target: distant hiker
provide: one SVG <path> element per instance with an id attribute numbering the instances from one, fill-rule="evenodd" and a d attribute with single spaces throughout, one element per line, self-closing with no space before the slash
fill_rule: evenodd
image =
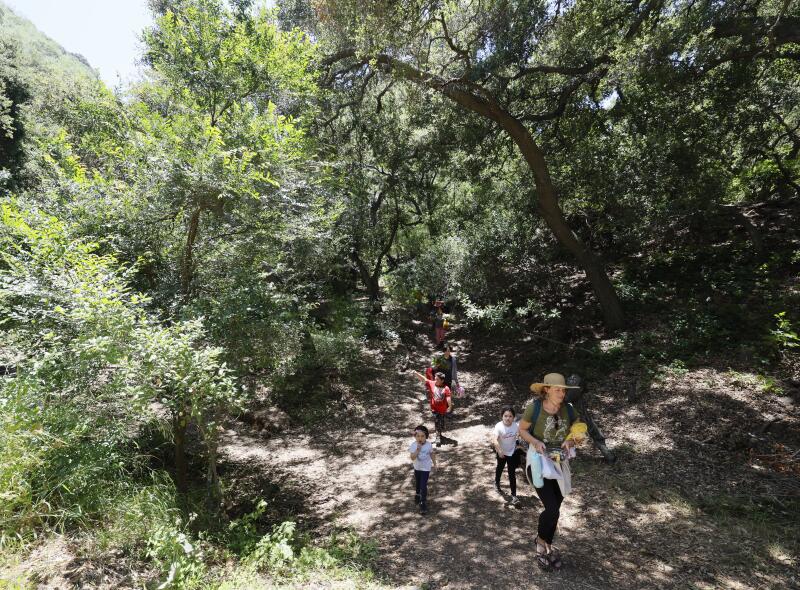
<path id="1" fill-rule="evenodd" d="M 433 295 L 429 293 L 428 297 L 428 301 L 429 311 L 428 315 L 429 319 L 432 323 L 432 327 L 435 318 L 437 314 L 437 310 L 443 305 L 443 302 Z"/>
<path id="2" fill-rule="evenodd" d="M 445 318 L 442 305 L 436 306 L 436 313 L 433 319 L 433 324 L 435 336 L 435 342 L 437 346 L 441 345 L 445 338 L 447 318 Z"/>
<path id="3" fill-rule="evenodd" d="M 560 553 L 552 546 L 558 523 L 560 506 L 564 498 L 571 490 L 571 474 L 569 470 L 569 452 L 575 445 L 574 440 L 567 438 L 572 423 L 576 421 L 575 412 L 571 405 L 563 403 L 568 388 L 575 388 L 566 385 L 563 375 L 555 373 L 545 375 L 542 383 L 534 383 L 529 387 L 537 397 L 525 410 L 519 424 L 519 436 L 530 444 L 529 456 L 542 461 L 542 480 L 535 472 L 530 480 L 538 479 L 543 485 L 537 487 L 534 482 L 534 489 L 544 505 L 544 511 L 540 514 L 538 522 L 538 534 L 535 541 L 537 562 L 542 569 L 560 569 L 562 564 Z M 551 455 L 558 459 L 558 466 L 551 461 Z"/>
<path id="4" fill-rule="evenodd" d="M 458 377 L 457 359 L 453 352 L 453 347 L 448 343 L 444 343 L 444 353 L 436 356 L 434 360 L 433 371 L 440 371 L 444 373 L 444 382 L 451 390 L 455 394 L 459 388 Z"/>
<path id="5" fill-rule="evenodd" d="M 410 457 L 413 463 L 415 480 L 415 504 L 419 505 L 419 509 L 422 514 L 427 514 L 427 493 L 429 477 L 432 470 L 436 465 L 436 454 L 431 444 L 428 440 L 429 432 L 426 426 L 420 425 L 414 429 L 414 441 L 410 444 L 409 449 Z"/>
<path id="6" fill-rule="evenodd" d="M 437 436 L 436 446 L 440 448 L 442 441 L 455 442 L 444 437 L 446 414 L 452 410 L 453 405 L 451 392 L 444 382 L 444 374 L 441 372 L 436 372 L 434 380 L 431 380 L 421 373 L 414 371 L 413 374 L 421 381 L 425 383 L 431 409 L 434 417 Z"/>
<path id="7" fill-rule="evenodd" d="M 492 432 L 492 441 L 496 454 L 497 462 L 495 474 L 495 489 L 501 494 L 500 482 L 503 470 L 507 466 L 511 495 L 510 505 L 515 505 L 519 503 L 516 488 L 516 476 L 515 471 L 518 465 L 517 443 L 519 428 L 519 424 L 514 421 L 516 414 L 512 406 L 504 406 L 501 411 L 501 421 L 497 423 Z"/>

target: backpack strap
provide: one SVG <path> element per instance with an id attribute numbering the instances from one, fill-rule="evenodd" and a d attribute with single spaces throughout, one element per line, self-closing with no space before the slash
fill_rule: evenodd
<path id="1" fill-rule="evenodd" d="M 574 407 L 571 403 L 565 403 L 568 415 L 570 422 L 570 426 L 576 422 L 576 413 Z"/>
<path id="2" fill-rule="evenodd" d="M 533 436 L 533 431 L 536 424 L 541 411 L 542 404 L 541 399 L 538 398 L 533 401 L 533 412 L 529 429 L 529 433 Z"/>

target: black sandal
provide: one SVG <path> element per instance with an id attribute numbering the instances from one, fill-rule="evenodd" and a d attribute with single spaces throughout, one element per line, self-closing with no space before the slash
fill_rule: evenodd
<path id="1" fill-rule="evenodd" d="M 547 552 L 547 548 L 544 542 L 540 542 L 538 535 L 535 541 L 536 547 L 536 556 L 537 564 L 539 568 L 545 571 L 549 571 L 552 567 L 552 565 Z"/>
<path id="2" fill-rule="evenodd" d="M 549 564 L 554 570 L 559 571 L 563 564 L 561 556 L 559 551 L 552 547 L 548 556 Z"/>

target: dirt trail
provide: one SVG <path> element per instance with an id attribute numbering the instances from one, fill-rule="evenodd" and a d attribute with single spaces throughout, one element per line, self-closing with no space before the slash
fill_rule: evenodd
<path id="1" fill-rule="evenodd" d="M 448 436 L 458 441 L 458 446 L 443 446 L 439 451 L 439 469 L 431 478 L 429 515 L 417 514 L 413 501 L 413 473 L 407 451 L 413 427 L 420 422 L 433 426 L 423 386 L 409 372 L 398 369 L 396 358 L 375 353 L 374 381 L 354 395 L 346 423 L 329 424 L 311 433 L 294 430 L 263 438 L 243 426 L 228 432 L 222 450 L 228 461 L 301 483 L 312 518 L 353 527 L 358 533 L 377 542 L 380 552 L 377 568 L 389 583 L 400 588 L 576 588 L 788 588 L 791 581 L 771 571 L 750 572 L 747 553 L 753 549 L 737 537 L 740 533 L 723 530 L 691 508 L 659 495 L 657 486 L 636 492 L 638 483 L 649 476 L 636 472 L 644 466 L 623 460 L 613 467 L 603 464 L 598 452 L 585 445 L 574 465 L 573 494 L 563 503 L 556 543 L 564 553 L 565 567 L 560 573 L 542 573 L 536 568 L 531 551 L 540 505 L 532 489 L 518 476 L 520 506 L 509 507 L 507 475 L 503 476 L 504 497 L 493 489 L 494 457 L 487 439 L 502 404 L 512 401 L 519 410 L 528 395 L 490 369 L 484 369 L 470 351 L 471 343 L 463 339 L 459 344 L 459 376 L 468 396 L 457 400 L 456 417 L 449 425 Z M 433 348 L 423 323 L 416 322 L 409 369 L 421 368 L 428 362 Z M 625 430 L 626 418 L 621 414 L 605 423 L 608 434 Z M 670 454 L 653 446 L 641 459 L 656 464 Z M 781 566 L 797 567 L 789 557 Z"/>
<path id="2" fill-rule="evenodd" d="M 230 459 L 287 473 L 316 485 L 310 503 L 321 517 L 335 513 L 340 524 L 352 526 L 361 534 L 377 542 L 381 550 L 380 569 L 397 585 L 457 588 L 489 588 L 512 587 L 527 578 L 548 588 L 553 580 L 535 570 L 529 550 L 540 503 L 531 489 L 518 477 L 519 494 L 522 501 L 515 509 L 508 505 L 507 475 L 503 477 L 504 496 L 498 495 L 493 486 L 495 459 L 488 445 L 488 432 L 498 419 L 486 417 L 498 413 L 503 388 L 495 384 L 485 387 L 484 378 L 470 370 L 469 354 L 460 353 L 459 376 L 468 396 L 456 400 L 456 418 L 449 423 L 448 436 L 459 442 L 456 446 L 446 445 L 439 449 L 439 468 L 430 481 L 430 514 L 421 517 L 413 502 L 413 474 L 406 449 L 411 441 L 411 431 L 420 421 L 434 427 L 423 387 L 408 371 L 400 373 L 393 364 L 377 370 L 367 406 L 342 429 L 326 432 L 337 444 L 326 444 L 310 435 L 291 432 L 265 440 L 242 432 L 230 432 L 223 451 Z M 563 510 L 560 545 L 566 548 L 585 522 L 576 512 L 575 501 L 566 501 Z M 585 588 L 606 583 L 595 575 L 594 582 L 572 564 L 556 576 L 560 588 Z M 421 368 L 429 361 L 433 348 L 425 334 L 420 335 L 409 367 Z"/>

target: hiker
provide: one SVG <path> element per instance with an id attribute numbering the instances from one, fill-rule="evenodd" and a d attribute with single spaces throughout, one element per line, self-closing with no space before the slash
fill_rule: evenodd
<path id="1" fill-rule="evenodd" d="M 430 473 L 436 465 L 436 454 L 431 444 L 428 440 L 429 434 L 427 427 L 423 425 L 418 425 L 414 431 L 414 440 L 409 447 L 409 451 L 413 464 L 415 480 L 415 504 L 419 505 L 419 511 L 423 514 L 427 514 L 427 490 Z"/>
<path id="2" fill-rule="evenodd" d="M 516 490 L 516 476 L 515 471 L 518 465 L 517 443 L 519 426 L 514 420 L 516 414 L 513 406 L 504 406 L 501 411 L 501 421 L 496 424 L 493 430 L 492 437 L 497 460 L 495 475 L 495 490 L 501 494 L 500 482 L 503 470 L 507 465 L 511 494 L 510 505 L 515 505 L 519 503 Z"/>
<path id="3" fill-rule="evenodd" d="M 434 369 L 444 373 L 444 382 L 451 390 L 451 392 L 456 392 L 459 386 L 458 380 L 457 363 L 456 357 L 453 353 L 453 346 L 445 342 L 443 355 L 436 357 Z"/>
<path id="4" fill-rule="evenodd" d="M 560 569 L 562 564 L 560 553 L 552 546 L 558 523 L 560 506 L 564 498 L 571 490 L 571 475 L 569 469 L 569 453 L 576 441 L 567 438 L 571 427 L 571 423 L 576 421 L 575 413 L 570 404 L 565 404 L 566 389 L 572 389 L 576 387 L 567 386 L 563 375 L 556 373 L 546 374 L 542 383 L 532 383 L 530 388 L 537 398 L 527 406 L 519 424 L 519 436 L 531 445 L 530 454 L 538 453 L 537 460 L 541 460 L 544 466 L 541 478 L 534 472 L 532 479 L 535 491 L 544 505 L 544 511 L 539 515 L 537 536 L 535 540 L 537 564 L 543 569 Z M 550 454 L 558 456 L 559 465 L 551 470 L 552 464 Z"/>
<path id="5" fill-rule="evenodd" d="M 435 374 L 435 379 L 431 380 L 421 373 L 413 370 L 413 374 L 421 381 L 425 383 L 429 399 L 431 409 L 434 416 L 436 432 L 437 433 L 436 446 L 440 447 L 443 440 L 451 440 L 444 437 L 445 425 L 445 417 L 448 412 L 452 411 L 453 405 L 451 392 L 444 382 L 444 374 L 440 371 Z"/>
<path id="6" fill-rule="evenodd" d="M 446 325 L 447 319 L 444 317 L 443 306 L 439 304 L 436 308 L 436 313 L 433 319 L 433 324 L 435 336 L 435 342 L 438 347 L 444 342 L 446 329 Z"/>
<path id="7" fill-rule="evenodd" d="M 429 310 L 428 314 L 428 318 L 431 322 L 432 327 L 436 328 L 434 322 L 437 312 L 438 308 L 443 304 L 439 299 L 430 293 L 428 296 L 428 306 Z"/>

